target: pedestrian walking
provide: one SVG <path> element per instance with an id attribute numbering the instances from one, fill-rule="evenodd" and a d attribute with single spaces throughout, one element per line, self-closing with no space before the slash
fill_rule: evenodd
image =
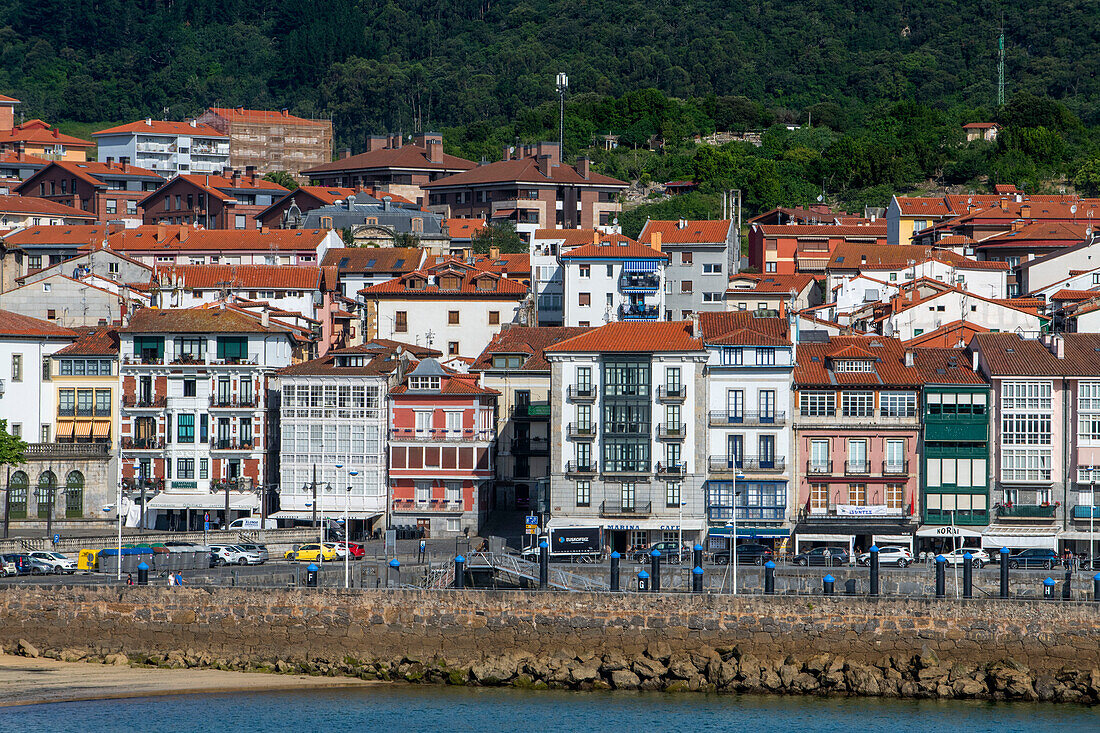
<path id="1" fill-rule="evenodd" d="M 184 581 L 181 574 L 177 572 L 174 577 L 175 583 L 176 586 L 180 586 L 184 585 Z"/>
<path id="2" fill-rule="evenodd" d="M 132 573 L 127 573 L 127 585 L 134 585 L 133 576 L 132 578 Z"/>

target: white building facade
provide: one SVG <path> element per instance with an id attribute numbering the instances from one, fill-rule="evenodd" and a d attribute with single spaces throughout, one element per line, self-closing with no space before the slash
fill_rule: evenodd
<path id="1" fill-rule="evenodd" d="M 120 162 L 125 160 L 139 167 L 154 171 L 168 179 L 180 174 L 219 174 L 230 165 L 230 138 L 209 126 L 192 121 L 184 122 L 159 121 L 148 118 L 141 121 L 93 133 L 97 141 L 99 160 L 105 162 Z"/>
<path id="2" fill-rule="evenodd" d="M 624 240 L 618 244 L 585 245 L 559 255 L 563 280 L 563 325 L 588 327 L 623 321 L 655 321 L 661 319 L 665 310 L 665 268 L 668 262 L 668 255 L 647 246 Z"/>

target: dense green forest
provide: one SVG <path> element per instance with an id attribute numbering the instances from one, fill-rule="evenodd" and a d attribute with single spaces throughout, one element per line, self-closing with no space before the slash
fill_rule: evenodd
<path id="1" fill-rule="evenodd" d="M 589 146 L 595 134 L 619 134 L 620 149 L 596 152 L 595 164 L 606 173 L 630 180 L 696 179 L 701 191 L 624 215 L 624 224 L 647 214 L 716 213 L 719 189 L 741 188 L 750 212 L 778 203 L 810 203 L 819 195 L 856 209 L 862 204 L 884 205 L 891 191 L 1010 182 L 1035 190 L 1072 185 L 1091 192 L 1100 187 L 1097 129 L 1100 124 L 1100 33 L 1095 0 L 1007 0 L 992 5 L 954 0 L 765 1 L 683 0 L 333 0 L 312 4 L 269 0 L 0 0 L 0 92 L 23 100 L 22 113 L 66 124 L 73 131 L 147 116 L 181 118 L 214 104 L 285 108 L 303 116 L 333 117 L 338 145 L 360 150 L 367 135 L 420 128 L 442 130 L 448 151 L 471 158 L 497 159 L 502 144 L 557 137 L 556 71 L 569 73 L 565 150 L 570 158 Z M 695 146 L 689 136 L 716 130 L 768 129 L 762 145 Z M 992 118 L 1008 126 L 998 143 L 961 145 L 961 123 Z M 996 107 L 997 34 L 1004 17 L 1008 106 Z M 653 134 L 666 142 L 660 153 L 644 149 Z"/>

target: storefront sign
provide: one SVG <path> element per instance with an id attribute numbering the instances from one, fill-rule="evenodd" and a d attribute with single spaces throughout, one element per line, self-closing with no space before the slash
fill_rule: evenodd
<path id="1" fill-rule="evenodd" d="M 885 505 L 836 505 L 836 512 L 837 516 L 849 516 L 854 517 L 898 515 L 900 510 L 892 510 Z"/>

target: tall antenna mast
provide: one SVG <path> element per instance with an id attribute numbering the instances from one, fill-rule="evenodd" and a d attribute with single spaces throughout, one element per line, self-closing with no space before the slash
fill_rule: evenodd
<path id="1" fill-rule="evenodd" d="M 1004 29 L 1003 12 L 1002 14 L 1000 32 L 998 40 L 998 78 L 997 101 L 998 106 L 1004 106 L 1005 102 L 1005 62 L 1004 39 Z"/>

